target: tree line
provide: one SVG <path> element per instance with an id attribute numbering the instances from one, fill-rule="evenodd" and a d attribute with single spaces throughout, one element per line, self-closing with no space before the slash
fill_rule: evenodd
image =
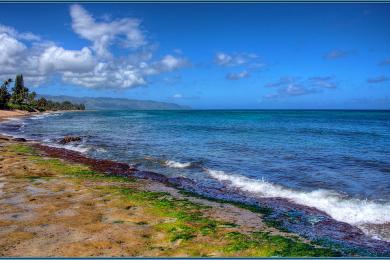
<path id="1" fill-rule="evenodd" d="M 68 101 L 60 102 L 56 102 L 48 100 L 43 97 L 37 99 L 37 95 L 35 91 L 30 92 L 28 88 L 24 86 L 23 74 L 19 74 L 21 75 L 17 75 L 14 81 L 14 87 L 9 91 L 8 89 L 13 81 L 12 79 L 8 79 L 4 81 L 0 88 L 0 109 L 17 109 L 29 111 L 31 112 L 36 111 L 44 111 L 51 110 L 49 111 L 64 110 L 85 110 L 85 104 L 74 104 Z"/>

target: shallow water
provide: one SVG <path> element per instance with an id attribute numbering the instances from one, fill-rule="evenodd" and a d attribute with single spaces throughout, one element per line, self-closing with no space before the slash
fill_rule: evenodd
<path id="1" fill-rule="evenodd" d="M 184 176 L 207 185 L 217 186 L 222 183 L 245 192 L 250 196 L 281 197 L 300 204 L 314 207 L 327 213 L 334 219 L 367 229 L 367 224 L 390 224 L 390 111 L 231 111 L 98 111 L 79 113 L 68 113 L 38 116 L 28 119 L 10 121 L 0 124 L 0 132 L 42 141 L 49 144 L 58 145 L 58 140 L 65 135 L 78 135 L 83 137 L 83 142 L 64 146 L 98 158 L 106 158 L 130 163 L 142 169 L 152 170 L 171 176 Z M 379 238 L 386 240 L 388 232 L 381 231 Z"/>

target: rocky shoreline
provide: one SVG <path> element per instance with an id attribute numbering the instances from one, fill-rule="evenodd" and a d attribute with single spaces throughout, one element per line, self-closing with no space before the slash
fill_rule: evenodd
<path id="1" fill-rule="evenodd" d="M 33 142 L 16 140 L 2 136 L 0 140 L 0 202 L 2 210 L 0 214 L 0 256 L 173 256 L 339 256 L 338 252 L 312 244 L 304 238 L 271 227 L 262 221 L 263 214 L 237 205 L 205 199 L 187 194 L 172 186 L 168 180 L 157 174 L 143 173 L 122 163 L 91 159 L 74 152 L 43 146 Z"/>
<path id="2" fill-rule="evenodd" d="M 151 182 L 159 185 L 162 190 L 167 188 L 175 190 L 176 194 L 185 194 L 190 197 L 231 206 L 241 210 L 249 211 L 259 216 L 258 222 L 261 227 L 267 226 L 278 233 L 292 232 L 300 236 L 300 239 L 313 242 L 317 245 L 326 247 L 339 252 L 345 256 L 390 256 L 390 243 L 370 238 L 359 229 L 346 223 L 336 221 L 325 213 L 317 209 L 295 204 L 282 198 L 256 198 L 250 197 L 236 190 L 231 190 L 227 187 L 217 189 L 203 186 L 189 179 L 181 177 L 168 177 L 158 173 L 147 171 L 142 171 L 125 163 L 90 158 L 81 153 L 61 148 L 48 146 L 21 138 L 13 138 L 5 136 L 0 136 L 0 142 L 5 143 L 16 143 L 30 147 L 37 151 L 42 158 L 58 158 L 68 163 L 85 165 L 95 172 L 103 173 L 107 176 L 119 177 L 131 180 L 136 179 Z M 69 137 L 63 142 L 73 141 L 75 137 Z"/>
<path id="3" fill-rule="evenodd" d="M 216 199 L 226 203 L 232 202 L 241 203 L 245 205 L 256 205 L 253 209 L 263 213 L 266 221 L 274 227 L 301 235 L 315 241 L 324 241 L 338 247 L 342 247 L 345 254 L 355 253 L 363 255 L 386 256 L 390 256 L 390 243 L 384 241 L 373 239 L 367 236 L 359 229 L 346 223 L 336 221 L 325 213 L 316 209 L 296 204 L 281 198 L 262 198 L 252 199 L 236 191 L 229 190 L 226 186 L 224 189 L 213 189 L 209 187 L 204 187 L 187 178 L 181 177 L 168 177 L 154 172 L 146 171 L 141 171 L 124 163 L 107 160 L 100 160 L 89 158 L 81 153 L 61 148 L 51 147 L 39 144 L 34 145 L 50 157 L 60 158 L 68 161 L 85 164 L 91 166 L 94 170 L 116 176 L 133 177 L 155 181 L 194 193 L 194 196 L 201 195 L 211 200 Z"/>

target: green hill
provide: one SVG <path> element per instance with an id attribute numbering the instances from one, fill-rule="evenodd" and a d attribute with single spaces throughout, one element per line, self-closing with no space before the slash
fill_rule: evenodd
<path id="1" fill-rule="evenodd" d="M 121 98 L 95 97 L 79 97 L 65 96 L 63 95 L 59 96 L 43 95 L 39 95 L 40 97 L 44 97 L 49 100 L 56 101 L 54 102 L 71 101 L 69 102 L 80 104 L 80 103 L 85 105 L 86 109 L 93 110 L 119 110 L 123 109 L 136 110 L 174 110 L 191 109 L 187 106 L 182 106 L 177 104 L 171 103 L 154 101 L 144 100 L 140 100 Z"/>

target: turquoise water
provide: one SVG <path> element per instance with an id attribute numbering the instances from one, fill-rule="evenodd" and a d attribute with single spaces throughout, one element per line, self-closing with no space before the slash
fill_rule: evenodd
<path id="1" fill-rule="evenodd" d="M 275 197 L 285 198 L 297 203 L 318 208 L 337 220 L 360 226 L 367 224 L 390 224 L 390 111 L 231 111 L 191 111 L 96 111 L 38 116 L 30 119 L 9 121 L 0 125 L 0 132 L 42 141 L 52 145 L 59 145 L 57 140 L 66 135 L 78 135 L 83 137 L 83 142 L 65 146 L 98 158 L 106 158 L 130 163 L 142 169 L 151 170 L 171 176 L 184 176 L 207 185 L 217 186 L 222 183 L 248 196 Z"/>

